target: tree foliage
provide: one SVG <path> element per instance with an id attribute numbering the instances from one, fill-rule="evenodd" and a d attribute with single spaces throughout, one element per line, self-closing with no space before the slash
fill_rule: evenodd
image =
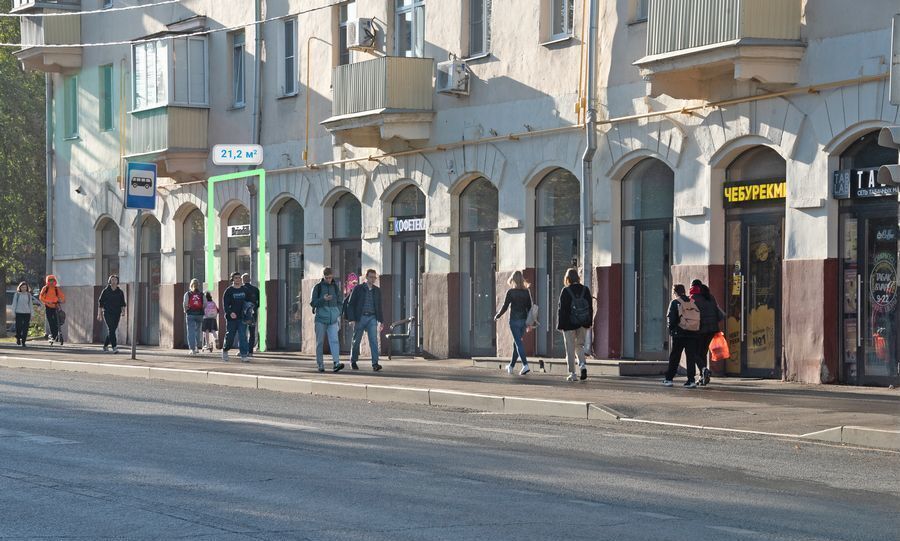
<path id="1" fill-rule="evenodd" d="M 46 203 L 45 170 L 45 110 L 44 77 L 42 73 L 24 72 L 13 53 L 14 48 L 0 48 L 0 275 L 0 286 L 22 278 L 37 279 L 44 271 Z M 0 18 L 0 42 L 20 42 L 19 20 L 12 18 Z M 9 13 L 11 0 L 0 0 L 0 12 Z"/>

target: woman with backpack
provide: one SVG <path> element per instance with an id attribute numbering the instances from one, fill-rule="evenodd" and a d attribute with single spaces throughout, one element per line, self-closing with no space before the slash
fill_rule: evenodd
<path id="1" fill-rule="evenodd" d="M 668 387 L 672 386 L 683 352 L 686 356 L 687 364 L 687 380 L 683 387 L 688 388 L 696 388 L 695 377 L 695 368 L 697 360 L 698 334 L 700 327 L 700 312 L 696 305 L 687 295 L 683 284 L 676 284 L 673 288 L 673 299 L 670 304 L 667 315 L 668 331 L 673 340 L 668 362 L 668 367 L 663 384 Z"/>
<path id="2" fill-rule="evenodd" d="M 518 358 L 522 359 L 522 368 L 519 375 L 527 375 L 530 371 L 524 348 L 523 337 L 526 331 L 526 322 L 532 307 L 532 301 L 529 286 L 525 280 L 521 271 L 517 270 L 509 277 L 508 284 L 511 288 L 507 290 L 503 306 L 494 317 L 495 321 L 500 319 L 506 311 L 510 308 L 509 325 L 514 344 L 511 362 L 507 365 L 506 369 L 509 374 L 513 374 L 514 368 Z"/>
<path id="3" fill-rule="evenodd" d="M 565 287 L 561 291 L 558 303 L 558 320 L 557 329 L 563 332 L 569 375 L 566 380 L 572 382 L 579 380 L 578 375 L 575 370 L 575 359 L 577 355 L 580 371 L 580 380 L 587 380 L 587 373 L 584 346 L 586 330 L 592 326 L 593 320 L 593 306 L 591 293 L 589 289 L 581 284 L 577 268 L 569 268 L 566 272 L 564 278 Z"/>
<path id="4" fill-rule="evenodd" d="M 55 275 L 49 274 L 46 278 L 45 286 L 40 291 L 39 298 L 45 307 L 45 313 L 49 328 L 49 342 L 51 346 L 56 340 L 63 346 L 63 338 L 60 332 L 60 313 L 62 306 L 65 302 L 65 294 L 59 286 Z"/>
<path id="5" fill-rule="evenodd" d="M 205 302 L 204 296 L 198 279 L 191 279 L 189 289 L 185 294 L 183 300 L 183 306 L 186 323 L 187 343 L 190 350 L 190 355 L 198 355 L 201 341 L 201 330 L 204 318 Z"/>
<path id="6" fill-rule="evenodd" d="M 205 297 L 206 301 L 204 305 L 204 312 L 203 316 L 202 329 L 205 346 L 211 354 L 214 349 L 214 345 L 217 340 L 218 329 L 217 322 L 220 310 L 214 301 L 210 292 L 206 292 Z"/>
<path id="7" fill-rule="evenodd" d="M 31 291 L 27 283 L 23 281 L 18 286 L 16 291 L 13 296 L 12 305 L 15 316 L 15 328 L 16 344 L 25 347 L 31 318 L 33 314 L 33 302 Z"/>
<path id="8" fill-rule="evenodd" d="M 713 338 L 720 330 L 720 324 L 725 318 L 725 314 L 718 305 L 708 286 L 696 278 L 692 283 L 690 290 L 691 298 L 698 307 L 700 314 L 700 325 L 697 349 L 697 358 L 700 375 L 699 385 L 707 385 L 710 380 L 710 371 L 708 367 L 708 354 L 710 344 Z"/>

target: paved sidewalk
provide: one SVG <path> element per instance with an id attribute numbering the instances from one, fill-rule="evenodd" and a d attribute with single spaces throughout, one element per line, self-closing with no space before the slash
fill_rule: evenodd
<path id="1" fill-rule="evenodd" d="M 130 350 L 124 349 L 117 355 L 101 353 L 98 346 L 71 345 L 49 347 L 37 341 L 31 347 L 23 349 L 10 345 L 0 345 L 0 366 L 16 366 L 12 358 L 109 364 L 286 378 L 353 384 L 344 388 L 370 386 L 368 398 L 392 400 L 391 396 L 400 396 L 399 401 L 418 402 L 413 392 L 391 395 L 385 387 L 404 387 L 420 391 L 468 393 L 507 398 L 506 414 L 516 411 L 510 404 L 525 404 L 522 413 L 538 413 L 543 406 L 547 415 L 553 415 L 557 405 L 532 400 L 588 402 L 589 417 L 615 423 L 615 418 L 604 411 L 634 420 L 691 425 L 797 436 L 840 427 L 855 426 L 891 431 L 900 431 L 900 391 L 891 389 L 798 384 L 776 381 L 733 378 L 715 378 L 707 388 L 683 389 L 677 379 L 674 388 L 664 388 L 659 377 L 589 377 L 586 382 L 568 383 L 558 373 L 546 374 L 536 371 L 526 376 L 509 375 L 503 370 L 476 368 L 469 359 L 438 360 L 412 359 L 382 360 L 383 371 L 374 374 L 368 362 L 360 362 L 360 371 L 351 371 L 348 360 L 344 360 L 345 370 L 339 373 L 317 373 L 314 359 L 290 353 L 260 353 L 250 363 L 222 362 L 218 353 L 191 357 L 181 350 L 141 349 L 135 361 L 130 360 Z M 476 409 L 488 409 L 488 401 L 472 399 L 472 404 L 452 403 Z M 211 376 L 206 382 L 229 384 L 220 376 Z M 333 394 L 324 390 L 317 394 Z"/>

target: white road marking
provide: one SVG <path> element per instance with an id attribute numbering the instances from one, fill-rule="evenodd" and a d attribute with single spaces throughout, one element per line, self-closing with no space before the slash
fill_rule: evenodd
<path id="1" fill-rule="evenodd" d="M 65 445 L 76 444 L 80 442 L 71 440 L 43 435 L 33 434 L 25 432 L 0 429 L 0 438 L 15 440 L 44 445 Z"/>
<path id="2" fill-rule="evenodd" d="M 769 538 L 769 535 L 761 532 L 740 528 L 724 526 L 706 526 L 707 528 L 731 534 L 735 534 L 739 535 L 755 537 Z"/>
<path id="3" fill-rule="evenodd" d="M 680 518 L 675 516 L 661 513 L 649 512 L 636 512 L 636 514 L 651 518 L 666 520 L 673 520 Z"/>
<path id="4" fill-rule="evenodd" d="M 409 423 L 427 425 L 453 427 L 460 428 L 482 432 L 537 438 L 552 439 L 562 437 L 558 435 L 552 435 L 529 432 L 504 429 L 488 428 L 462 424 L 417 419 L 405 418 L 393 418 L 392 421 L 404 422 Z"/>
<path id="5" fill-rule="evenodd" d="M 295 431 L 300 431 L 329 436 L 348 439 L 373 439 L 379 437 L 373 435 L 350 431 L 336 430 L 329 429 L 308 425 L 304 425 L 260 419 L 246 418 L 232 418 L 228 419 L 223 419 L 224 422 L 256 425 Z"/>

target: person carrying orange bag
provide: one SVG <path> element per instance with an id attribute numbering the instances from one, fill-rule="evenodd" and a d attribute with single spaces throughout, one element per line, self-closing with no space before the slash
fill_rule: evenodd
<path id="1" fill-rule="evenodd" d="M 49 327 L 49 332 L 50 346 L 57 339 L 62 346 L 63 341 L 59 331 L 59 313 L 61 305 L 65 303 L 65 294 L 58 286 L 57 278 L 51 274 L 46 276 L 46 284 L 41 290 L 39 296 L 40 301 L 44 304 L 46 316 Z"/>

